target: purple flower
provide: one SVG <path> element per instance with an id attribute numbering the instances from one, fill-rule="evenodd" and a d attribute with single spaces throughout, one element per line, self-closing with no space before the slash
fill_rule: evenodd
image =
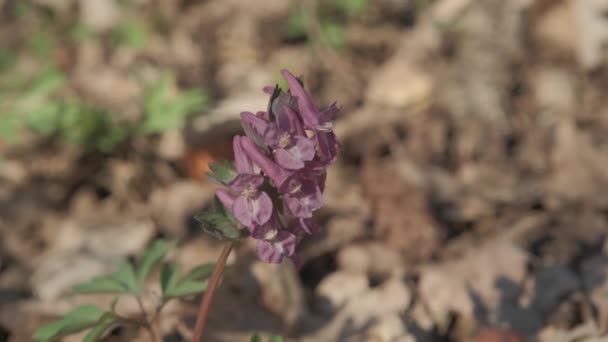
<path id="1" fill-rule="evenodd" d="M 301 84 L 295 76 L 286 70 L 282 70 L 281 73 L 288 83 L 290 93 L 297 98 L 297 105 L 306 127 L 318 131 L 329 131 L 333 128 L 333 123 L 332 121 L 339 110 L 335 103 L 331 105 L 323 111 L 319 111 L 309 94 L 304 90 Z"/>
<path id="2" fill-rule="evenodd" d="M 272 201 L 266 192 L 260 191 L 259 188 L 264 182 L 264 178 L 262 175 L 240 174 L 229 184 L 231 190 L 238 194 L 234 201 L 231 211 L 237 220 L 245 226 L 250 227 L 256 225 L 261 225 L 267 222 L 271 217 L 273 208 Z"/>
<path id="3" fill-rule="evenodd" d="M 284 230 L 274 230 L 267 232 L 267 236 L 263 239 L 258 240 L 256 249 L 256 253 L 262 261 L 270 263 L 280 263 L 284 257 L 290 257 L 294 256 L 297 239 L 297 236 L 288 231 Z"/>
<path id="4" fill-rule="evenodd" d="M 285 184 L 280 190 L 281 190 L 283 201 L 285 205 L 293 216 L 300 218 L 311 218 L 313 212 L 322 206 L 322 194 L 318 185 L 312 180 L 295 177 L 291 177 Z"/>
<path id="5" fill-rule="evenodd" d="M 284 107 L 283 111 L 279 112 L 277 116 L 277 122 L 267 125 L 264 135 L 264 142 L 272 148 L 276 162 L 282 167 L 289 170 L 298 170 L 304 168 L 306 162 L 311 161 L 315 155 L 315 142 L 306 137 L 302 124 L 296 113 L 288 107 Z"/>
<path id="6" fill-rule="evenodd" d="M 220 200 L 233 214 L 240 223 L 247 227 L 252 227 L 256 225 L 261 225 L 269 221 L 273 211 L 272 201 L 267 193 L 259 190 L 264 182 L 264 177 L 261 175 L 253 174 L 253 165 L 243 150 L 242 141 L 243 137 L 235 136 L 233 140 L 233 146 L 236 168 L 239 173 L 228 185 L 231 191 L 230 193 L 224 189 L 217 190 L 216 194 Z"/>
<path id="7" fill-rule="evenodd" d="M 281 187 L 283 184 L 291 174 L 291 173 L 281 167 L 262 152 L 251 139 L 247 137 L 243 137 L 241 140 L 243 149 L 247 155 L 273 182 L 276 187 Z"/>
<path id="8" fill-rule="evenodd" d="M 325 110 L 319 111 L 309 95 L 303 88 L 299 81 L 290 73 L 286 70 L 282 70 L 281 73 L 288 82 L 290 93 L 297 98 L 297 106 L 305 126 L 313 131 L 315 141 L 316 141 L 318 156 L 318 163 L 321 167 L 326 166 L 334 162 L 337 155 L 338 143 L 335 134 L 332 132 L 334 116 L 340 110 L 334 102 Z"/>

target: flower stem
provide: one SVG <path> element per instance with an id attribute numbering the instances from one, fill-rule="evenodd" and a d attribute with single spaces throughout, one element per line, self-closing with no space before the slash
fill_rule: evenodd
<path id="1" fill-rule="evenodd" d="M 203 332 L 209 309 L 214 296 L 215 291 L 218 286 L 225 264 L 234 244 L 231 240 L 225 243 L 217 261 L 200 305 L 193 336 L 191 342 L 200 342 Z"/>

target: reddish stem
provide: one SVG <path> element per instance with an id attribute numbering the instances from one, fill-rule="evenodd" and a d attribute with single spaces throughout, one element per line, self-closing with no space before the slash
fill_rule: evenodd
<path id="1" fill-rule="evenodd" d="M 223 248 L 213 271 L 206 290 L 203 296 L 200 306 L 193 335 L 192 342 L 200 342 L 201 340 L 210 305 L 213 299 L 215 291 L 218 286 L 225 265 L 228 257 L 233 247 L 234 243 L 230 241 L 224 244 Z"/>

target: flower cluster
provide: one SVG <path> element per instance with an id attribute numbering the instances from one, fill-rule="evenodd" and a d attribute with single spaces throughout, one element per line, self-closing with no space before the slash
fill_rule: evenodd
<path id="1" fill-rule="evenodd" d="M 236 173 L 226 188 L 218 189 L 215 194 L 221 202 L 257 241 L 256 253 L 261 260 L 271 263 L 279 263 L 286 257 L 298 264 L 295 248 L 300 237 L 305 234 L 315 234 L 320 229 L 312 220 L 313 212 L 321 207 L 326 175 L 326 168 L 335 161 L 339 145 L 332 129 L 332 122 L 339 109 L 335 103 L 320 111 L 298 79 L 286 70 L 280 71 L 290 88 L 286 93 L 277 87 L 265 87 L 264 91 L 271 95 L 267 111 L 254 114 L 250 112 L 240 113 L 246 136 L 234 136 L 233 143 Z"/>

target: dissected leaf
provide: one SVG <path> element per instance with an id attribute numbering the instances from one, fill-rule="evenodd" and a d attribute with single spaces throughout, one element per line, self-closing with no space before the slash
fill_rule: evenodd
<path id="1" fill-rule="evenodd" d="M 78 284 L 72 287 L 72 290 L 77 293 L 115 293 L 128 292 L 129 289 L 125 286 L 118 280 L 111 276 L 105 276 L 103 277 L 96 277 L 85 283 Z"/>
<path id="2" fill-rule="evenodd" d="M 198 281 L 205 280 L 210 277 L 215 267 L 215 264 L 204 264 L 196 267 L 191 270 L 187 275 L 183 277 L 181 281 Z"/>
<path id="3" fill-rule="evenodd" d="M 181 264 L 177 263 L 172 266 L 167 264 L 163 265 L 161 273 L 161 285 L 163 296 L 167 297 L 169 293 L 171 293 L 177 283 L 178 279 L 181 269 Z"/>
<path id="4" fill-rule="evenodd" d="M 201 281 L 187 280 L 189 281 L 181 281 L 166 293 L 166 297 L 169 298 L 185 296 L 191 295 L 205 291 L 207 287 L 207 280 Z"/>
<path id="5" fill-rule="evenodd" d="M 105 313 L 99 320 L 96 324 L 83 339 L 83 342 L 96 342 L 100 340 L 104 333 L 114 325 L 116 324 L 117 320 L 116 316 L 110 313 Z"/>
<path id="6" fill-rule="evenodd" d="M 220 240 L 230 240 L 237 241 L 246 236 L 244 232 L 240 230 L 225 216 L 219 213 L 211 212 L 203 212 L 196 215 L 195 219 L 202 223 L 202 230 Z"/>
<path id="7" fill-rule="evenodd" d="M 98 324 L 98 323 L 106 313 L 104 310 L 94 305 L 82 305 L 69 312 L 61 319 L 50 323 L 39 328 L 34 334 L 33 338 L 37 341 L 53 341 L 63 336 L 81 331 L 92 327 Z"/>
<path id="8" fill-rule="evenodd" d="M 165 256 L 169 251 L 172 248 L 173 244 L 163 240 L 156 240 L 144 253 L 143 257 L 142 257 L 136 272 L 137 283 L 140 288 L 144 283 L 146 278 L 155 265 L 159 263 Z"/>
<path id="9" fill-rule="evenodd" d="M 132 264 L 125 260 L 120 263 L 118 269 L 112 276 L 116 280 L 118 281 L 130 291 L 133 292 L 138 292 L 139 288 L 134 269 Z"/>

